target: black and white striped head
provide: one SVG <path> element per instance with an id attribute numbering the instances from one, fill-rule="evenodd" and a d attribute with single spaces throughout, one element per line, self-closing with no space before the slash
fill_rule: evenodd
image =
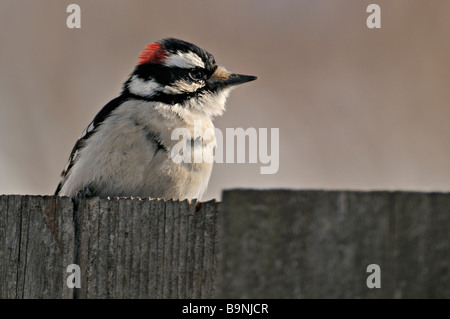
<path id="1" fill-rule="evenodd" d="M 197 112 L 205 113 L 210 116 L 219 115 L 223 112 L 225 101 L 231 87 L 256 79 L 257 77 L 230 73 L 224 68 L 217 65 L 213 56 L 209 53 L 193 44 L 177 39 L 170 38 L 147 45 L 139 57 L 139 62 L 132 74 L 125 84 L 124 91 L 145 100 L 161 102 L 171 105 L 176 105 Z"/>

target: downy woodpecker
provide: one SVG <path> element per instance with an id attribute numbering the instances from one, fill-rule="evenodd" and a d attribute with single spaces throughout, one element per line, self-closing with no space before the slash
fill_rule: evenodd
<path id="1" fill-rule="evenodd" d="M 210 141 L 204 141 L 200 135 L 214 128 L 212 121 L 213 117 L 221 115 L 225 108 L 225 101 L 232 87 L 256 79 L 256 77 L 231 73 L 217 64 L 211 54 L 193 44 L 177 39 L 170 38 L 147 45 L 139 57 L 139 61 L 133 72 L 124 84 L 120 95 L 105 105 L 83 132 L 75 144 L 56 191 L 56 195 L 73 197 L 80 196 L 121 197 L 126 196 L 147 197 L 167 199 L 200 199 L 206 190 L 212 169 L 212 162 L 177 162 L 173 160 L 172 149 L 180 141 L 172 138 L 172 132 L 178 128 L 187 129 L 190 134 L 189 146 L 200 143 L 200 152 L 212 152 L 211 141 L 215 146 L 215 137 L 210 135 Z M 201 133 L 194 129 L 194 121 L 201 121 Z"/>

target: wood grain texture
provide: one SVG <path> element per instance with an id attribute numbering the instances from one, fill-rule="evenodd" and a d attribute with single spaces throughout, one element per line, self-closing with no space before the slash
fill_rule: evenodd
<path id="1" fill-rule="evenodd" d="M 74 232 L 70 199 L 45 196 L 0 196 L 0 298 L 73 298 L 73 291 L 66 286 L 66 267 L 73 262 L 74 248 L 73 236 Z"/>
<path id="2" fill-rule="evenodd" d="M 58 197 L 8 195 L 0 196 L 0 298 L 316 298 L 450 298 L 450 193 L 381 192 L 254 190 L 233 190 L 224 193 L 223 203 L 126 199 L 84 199 L 74 203 L 71 199 Z M 365 270 L 370 263 L 381 266 L 381 289 L 369 289 L 365 283 L 369 273 Z M 81 269 L 81 289 L 69 289 L 65 283 L 69 275 L 66 271 L 69 264 L 78 264 Z"/>
<path id="3" fill-rule="evenodd" d="M 221 297 L 228 298 L 445 298 L 450 298 L 450 195 L 438 193 L 384 192 L 280 191 L 255 191 L 237 190 L 224 193 L 223 233 L 221 270 L 222 274 Z M 369 274 L 366 270 L 369 264 L 378 264 L 381 268 L 381 289 L 369 289 L 365 283 Z"/>
<path id="4" fill-rule="evenodd" d="M 94 197 L 94 199 L 82 200 L 76 212 L 76 225 L 77 251 L 76 262 L 82 269 L 82 287 L 77 291 L 76 298 L 211 298 L 215 293 L 214 279 L 216 275 L 216 248 L 215 222 L 217 211 L 215 202 L 208 202 L 195 206 L 195 203 L 154 200 L 122 199 L 102 200 Z"/>

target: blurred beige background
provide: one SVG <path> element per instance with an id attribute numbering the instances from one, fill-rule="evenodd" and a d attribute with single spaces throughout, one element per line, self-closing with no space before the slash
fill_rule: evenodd
<path id="1" fill-rule="evenodd" d="M 260 175 L 260 164 L 216 164 L 206 198 L 220 198 L 222 189 L 238 187 L 281 188 L 361 189 L 450 190 L 450 18 L 450 1 L 446 0 L 370 0 L 282 0 L 175 1 L 47 0 L 0 0 L 0 194 L 53 194 L 72 147 L 82 131 L 102 107 L 119 93 L 122 84 L 131 72 L 143 46 L 164 37 L 173 36 L 195 43 L 213 54 L 218 62 L 235 72 L 258 75 L 259 79 L 232 92 L 226 113 L 214 123 L 220 128 L 280 128 L 280 168 L 276 175 Z M 366 27 L 366 8 L 371 2 L 381 5 L 382 29 L 371 30 Z M 81 6 L 81 29 L 68 29 L 66 8 L 71 2 Z"/>

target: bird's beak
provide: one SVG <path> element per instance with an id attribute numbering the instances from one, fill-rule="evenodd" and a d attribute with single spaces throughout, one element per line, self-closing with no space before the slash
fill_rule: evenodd
<path id="1" fill-rule="evenodd" d="M 237 85 L 252 81 L 257 79 L 257 77 L 249 75 L 234 74 L 229 72 L 224 68 L 219 66 L 207 81 L 210 86 L 216 88 L 223 88 Z"/>

